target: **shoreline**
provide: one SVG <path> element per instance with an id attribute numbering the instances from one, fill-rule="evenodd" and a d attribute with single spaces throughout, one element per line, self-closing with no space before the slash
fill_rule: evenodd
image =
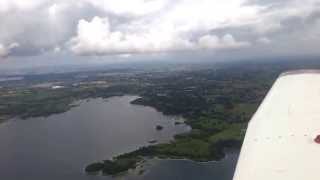
<path id="1" fill-rule="evenodd" d="M 131 169 L 135 169 L 147 158 L 155 158 L 161 160 L 180 160 L 193 162 L 198 163 L 204 163 L 219 162 L 227 157 L 228 153 L 224 150 L 227 146 L 236 150 L 239 143 L 241 146 L 241 139 L 231 142 L 231 144 L 226 141 L 227 143 L 223 145 L 218 145 L 219 143 L 218 141 L 215 146 L 219 147 L 213 154 L 204 156 L 194 157 L 186 154 L 179 155 L 179 153 L 175 155 L 170 155 L 170 152 L 163 152 L 156 150 L 162 146 L 167 147 L 184 139 L 182 136 L 189 137 L 193 130 L 191 120 L 180 115 L 184 120 L 184 124 L 190 127 L 190 131 L 186 133 L 181 133 L 174 136 L 172 141 L 165 143 L 161 143 L 151 144 L 147 146 L 142 146 L 135 150 L 115 156 L 111 159 L 93 163 L 90 164 L 85 167 L 85 172 L 89 174 L 102 171 L 102 175 L 115 175 L 126 172 Z M 158 111 L 166 115 L 166 113 L 162 112 L 158 109 L 152 105 L 138 104 L 132 103 L 135 101 L 143 98 L 137 95 L 137 98 L 132 100 L 130 104 L 136 105 L 140 105 L 153 108 Z"/>

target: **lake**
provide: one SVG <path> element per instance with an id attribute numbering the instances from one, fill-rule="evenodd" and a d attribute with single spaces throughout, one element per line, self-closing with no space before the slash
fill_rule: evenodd
<path id="1" fill-rule="evenodd" d="M 17 119 L 13 119 L 1 124 L 0 125 L 0 175 L 1 179 L 10 180 L 85 180 L 112 179 L 112 177 L 104 176 L 96 176 L 88 175 L 83 172 L 83 168 L 88 164 L 99 160 L 108 159 L 114 156 L 137 149 L 139 147 L 148 145 L 150 140 L 156 140 L 159 142 L 167 142 L 173 139 L 174 134 L 186 132 L 190 130 L 188 126 L 183 124 L 179 125 L 174 125 L 174 121 L 181 121 L 181 118 L 173 116 L 166 116 L 154 109 L 154 108 L 130 104 L 131 101 L 137 98 L 136 96 L 123 96 L 104 99 L 100 98 L 83 100 L 77 102 L 78 106 L 73 108 L 67 112 L 39 118 L 30 118 L 25 120 Z M 120 179 L 152 179 L 156 180 L 164 179 L 168 180 L 172 179 L 211 179 L 216 178 L 220 180 L 231 180 L 236 162 L 238 154 L 237 152 L 229 152 L 227 158 L 219 162 L 200 163 L 184 160 L 150 160 L 146 162 L 147 170 L 141 175 L 135 175 L 134 172 Z M 165 128 L 160 131 L 155 130 L 155 125 L 160 125 Z"/>

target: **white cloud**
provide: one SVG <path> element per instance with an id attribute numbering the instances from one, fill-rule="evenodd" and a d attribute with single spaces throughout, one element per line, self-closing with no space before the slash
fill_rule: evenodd
<path id="1" fill-rule="evenodd" d="M 56 46 L 53 50 L 54 53 L 59 53 L 61 50 L 62 49 L 58 46 Z"/>
<path id="2" fill-rule="evenodd" d="M 121 26 L 121 28 L 113 27 L 107 17 L 103 18 L 95 17 L 90 21 L 80 20 L 78 24 L 77 35 L 71 39 L 69 43 L 71 50 L 77 54 L 84 55 L 101 55 L 119 53 L 136 53 L 157 52 L 170 51 L 193 50 L 204 48 L 217 49 L 240 48 L 249 46 L 250 42 L 237 42 L 232 35 L 227 34 L 221 38 L 211 35 L 207 35 L 200 37 L 194 37 L 190 36 L 191 31 L 187 31 L 183 33 L 169 24 L 165 26 L 156 26 L 150 25 L 148 29 L 141 29 L 140 24 L 131 24 L 126 27 Z"/>
<path id="3" fill-rule="evenodd" d="M 58 5 L 56 4 L 52 4 L 54 5 L 51 5 L 48 9 L 49 16 L 54 17 L 57 15 L 58 7 Z"/>
<path id="4" fill-rule="evenodd" d="M 12 43 L 8 46 L 8 49 L 12 49 L 16 48 L 20 46 L 20 44 L 16 42 Z"/>
<path id="5" fill-rule="evenodd" d="M 12 49 L 19 47 L 19 44 L 15 42 L 13 43 L 12 43 L 6 46 L 0 43 L 0 58 L 2 57 L 6 57 L 10 54 Z"/>
<path id="6" fill-rule="evenodd" d="M 270 44 L 271 42 L 271 40 L 269 38 L 265 37 L 259 37 L 261 38 L 257 39 L 257 42 L 263 44 Z"/>
<path id="7" fill-rule="evenodd" d="M 123 58 L 128 58 L 132 56 L 132 54 L 119 54 L 118 57 Z"/>
<path id="8" fill-rule="evenodd" d="M 159 52 L 163 51 L 180 50 L 191 49 L 193 45 L 188 39 L 184 39 L 174 32 L 169 30 L 167 31 L 162 31 L 156 30 L 148 32 L 147 31 L 141 32 L 112 31 L 110 23 L 108 18 L 93 17 L 92 21 L 80 20 L 78 24 L 77 36 L 70 41 L 71 49 L 74 52 L 81 55 L 88 55 L 93 54 L 97 55 L 102 54 L 127 53 Z"/>
<path id="9" fill-rule="evenodd" d="M 217 48 L 219 46 L 219 42 L 220 40 L 217 36 L 211 35 L 207 35 L 200 37 L 198 41 L 199 44 L 201 48 L 207 48 L 205 49 L 213 48 Z"/>
<path id="10" fill-rule="evenodd" d="M 238 48 L 247 47 L 251 45 L 249 42 L 240 41 L 240 42 L 235 40 L 232 35 L 228 34 L 227 34 L 220 38 L 219 37 L 212 35 L 207 35 L 200 37 L 198 43 L 199 43 L 199 47 L 207 49 L 233 49 Z"/>
<path id="11" fill-rule="evenodd" d="M 174 51 L 202 49 L 204 45 L 200 45 L 198 33 L 210 35 L 212 29 L 231 26 L 240 26 L 252 21 L 253 17 L 256 17 L 260 7 L 255 5 L 253 6 L 246 6 L 242 4 L 247 0 L 231 0 L 227 1 L 213 0 L 202 0 L 198 1 L 188 0 L 173 1 L 161 0 L 146 1 L 142 0 L 124 1 L 106 1 L 86 0 L 91 4 L 114 14 L 135 17 L 129 21 L 114 23 L 108 16 L 100 17 L 96 17 L 89 21 L 84 19 L 79 20 L 77 28 L 77 35 L 73 37 L 69 43 L 71 50 L 77 54 L 84 55 L 101 55 L 117 53 L 140 53 L 151 52 Z M 232 35 L 227 35 L 218 40 L 217 45 L 207 45 L 207 48 L 219 49 L 238 48 L 249 46 L 249 42 L 236 42 Z M 170 6 L 164 9 L 169 2 Z"/>
<path id="12" fill-rule="evenodd" d="M 246 47 L 252 45 L 248 42 L 244 41 L 239 41 L 239 42 L 235 40 L 231 34 L 228 34 L 224 36 L 223 37 L 221 41 L 223 45 L 227 48 L 235 48 Z"/>

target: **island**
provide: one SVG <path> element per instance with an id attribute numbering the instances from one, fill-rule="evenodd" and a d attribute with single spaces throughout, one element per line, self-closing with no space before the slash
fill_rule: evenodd
<path id="1" fill-rule="evenodd" d="M 157 131 L 161 131 L 163 128 L 163 126 L 159 125 L 157 125 L 156 128 Z"/>
<path id="2" fill-rule="evenodd" d="M 104 160 L 103 162 L 99 162 L 88 165 L 85 169 L 86 172 L 89 173 L 96 173 L 100 171 L 105 175 L 115 175 L 128 170 L 137 166 L 138 162 L 139 162 L 143 159 L 138 158 L 120 157 L 119 158 L 111 161 L 112 160 Z"/>

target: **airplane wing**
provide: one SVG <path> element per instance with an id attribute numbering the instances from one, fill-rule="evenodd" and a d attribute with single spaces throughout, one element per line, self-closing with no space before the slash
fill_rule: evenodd
<path id="1" fill-rule="evenodd" d="M 291 71 L 281 74 L 250 121 L 247 130 L 244 142 L 241 151 L 233 180 L 320 180 L 320 84 L 320 70 L 299 70 L 297 71 Z"/>

